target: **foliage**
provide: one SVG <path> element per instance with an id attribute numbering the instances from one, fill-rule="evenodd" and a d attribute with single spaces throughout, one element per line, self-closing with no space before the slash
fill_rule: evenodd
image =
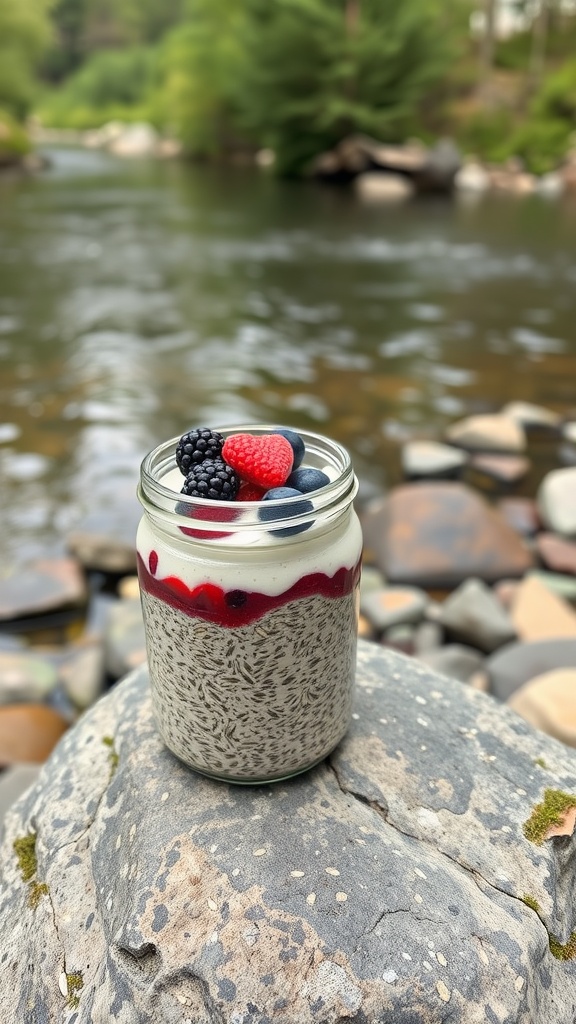
<path id="1" fill-rule="evenodd" d="M 0 0 L 0 106 L 18 118 L 22 118 L 30 111 L 34 98 L 34 86 L 33 69 L 50 37 L 50 27 L 47 16 L 49 0 Z"/>
<path id="2" fill-rule="evenodd" d="M 0 167 L 12 164 L 19 161 L 31 149 L 29 140 L 25 132 L 12 116 L 5 111 L 0 110 Z"/>
<path id="3" fill-rule="evenodd" d="M 188 151 L 197 155 L 212 156 L 227 149 L 236 137 L 235 132 L 238 111 L 236 95 L 239 81 L 243 78 L 246 55 L 243 45 L 249 0 L 239 5 L 236 0 L 188 0 L 186 21 L 167 36 L 163 49 L 162 65 L 164 74 L 164 84 L 157 99 L 157 118 L 164 121 L 180 138 Z"/>
<path id="4" fill-rule="evenodd" d="M 146 120 L 151 116 L 148 101 L 158 81 L 159 63 L 157 50 L 151 47 L 135 47 L 123 50 L 109 50 L 96 53 L 58 90 L 54 91 L 44 99 L 39 112 L 44 124 L 77 129 L 94 127 L 111 120 Z"/>
<path id="5" fill-rule="evenodd" d="M 390 141 L 416 130 L 418 109 L 431 85 L 446 71 L 451 57 L 449 15 L 458 5 L 446 1 L 441 8 L 429 0 L 406 0 L 401 5 L 394 0 L 360 0 L 336 3 L 331 0 L 252 0 L 245 38 L 247 58 L 244 77 L 238 83 L 240 122 L 262 146 L 272 147 L 277 154 L 279 170 L 286 173 L 299 172 L 314 155 L 351 132 L 362 131 Z"/>

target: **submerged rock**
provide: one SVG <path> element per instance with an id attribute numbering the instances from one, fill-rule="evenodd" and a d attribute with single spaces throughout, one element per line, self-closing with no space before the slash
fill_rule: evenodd
<path id="1" fill-rule="evenodd" d="M 35 784 L 7 814 L 0 856 L 0 943 L 6 954 L 0 979 L 0 1017 L 6 1021 L 27 1021 L 31 1005 L 38 1020 L 153 1024 L 238 1022 L 304 1024 L 378 1020 L 404 1024 L 451 1019 L 452 1024 L 572 1023 L 576 1007 L 576 968 L 570 961 L 575 920 L 572 836 L 547 839 L 537 830 L 543 812 L 535 812 L 547 789 L 571 792 L 576 771 L 576 754 L 534 730 L 493 699 L 433 673 L 414 661 L 363 643 L 359 655 L 359 683 L 354 718 L 348 736 L 328 760 L 296 780 L 259 787 L 235 787 L 207 780 L 182 766 L 163 746 L 152 722 L 146 670 L 140 668 L 84 715 L 59 746 Z"/>
<path id="2" fill-rule="evenodd" d="M 522 576 L 532 565 L 533 557 L 500 514 L 471 489 L 458 482 L 407 483 L 392 490 L 385 500 L 367 509 L 362 518 L 366 544 L 388 580 L 392 583 L 430 588 L 454 587 L 472 575 L 491 583 L 504 577 Z"/>
<path id="3" fill-rule="evenodd" d="M 72 607 L 83 605 L 87 599 L 86 585 L 79 566 L 74 559 L 60 558 L 58 559 L 43 559 L 16 567 L 6 576 L 0 579 L 0 620 L 6 622 Z"/>

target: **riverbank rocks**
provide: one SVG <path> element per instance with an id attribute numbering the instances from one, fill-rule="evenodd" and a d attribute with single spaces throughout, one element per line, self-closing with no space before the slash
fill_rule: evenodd
<path id="1" fill-rule="evenodd" d="M 425 478 L 443 479 L 458 476 L 467 461 L 467 455 L 460 449 L 434 441 L 411 441 L 402 446 L 401 457 L 403 473 L 408 479 Z"/>
<path id="2" fill-rule="evenodd" d="M 384 173 L 375 171 L 360 174 L 354 181 L 354 187 L 357 194 L 362 200 L 376 202 L 399 202 L 411 198 L 415 193 L 414 185 L 406 178 L 398 174 Z"/>
<path id="3" fill-rule="evenodd" d="M 453 636 L 485 652 L 490 653 L 516 638 L 516 629 L 511 618 L 491 590 L 481 580 L 470 578 L 451 593 L 441 606 L 438 622 Z"/>
<path id="4" fill-rule="evenodd" d="M 541 580 L 534 576 L 528 575 L 519 584 L 513 595 L 510 611 L 511 618 L 519 637 L 527 641 L 533 641 L 564 637 L 576 637 L 576 613 L 567 603 L 548 589 Z"/>
<path id="5" fill-rule="evenodd" d="M 25 651 L 0 651 L 0 705 L 30 701 L 43 701 L 56 686 L 58 681 L 56 669 L 47 660 Z"/>
<path id="6" fill-rule="evenodd" d="M 536 548 L 541 559 L 548 568 L 556 572 L 576 575 L 576 543 L 564 539 L 553 534 L 542 532 L 536 539 Z"/>
<path id="7" fill-rule="evenodd" d="M 468 466 L 468 477 L 476 480 L 483 486 L 494 484 L 504 487 L 510 487 L 517 483 L 526 476 L 530 468 L 530 462 L 527 458 L 520 456 L 493 454 L 478 454 L 471 457 Z"/>
<path id="8" fill-rule="evenodd" d="M 389 582 L 426 588 L 456 587 L 470 576 L 478 577 L 486 582 L 493 582 L 504 577 L 520 577 L 533 565 L 533 557 L 499 513 L 466 485 L 456 482 L 424 482 L 402 485 L 392 490 L 385 500 L 368 507 L 362 518 L 366 543 Z"/>
<path id="9" fill-rule="evenodd" d="M 509 700 L 509 705 L 526 720 L 549 735 L 572 747 L 576 747 L 576 667 L 564 669 L 557 669 L 536 677 L 515 692 Z"/>
<path id="10" fill-rule="evenodd" d="M 287 1024 L 387 1021 L 402 1024 L 449 1019 L 455 1024 L 573 1023 L 576 1006 L 576 969 L 571 961 L 576 914 L 570 895 L 575 881 L 569 824 L 548 839 L 541 805 L 557 792 L 570 794 L 576 772 L 576 754 L 535 730 L 507 708 L 404 657 L 360 643 L 357 699 L 349 735 L 329 759 L 299 778 L 271 786 L 234 787 L 204 779 L 182 766 L 163 747 L 152 722 L 147 673 L 140 668 L 85 714 L 63 740 L 34 785 L 7 814 L 0 858 L 0 943 L 5 952 L 0 982 L 0 1014 L 3 1021 L 25 1021 L 31 1004 L 38 1019 L 86 1024 L 91 1021 L 215 1024 L 224 1021 Z"/>
<path id="11" fill-rule="evenodd" d="M 25 762 L 32 763 L 40 763 L 44 762 L 68 727 L 69 723 L 53 709 L 43 704 L 31 703 L 12 704 L 0 707 L 0 767 L 12 764 Z"/>
<path id="12" fill-rule="evenodd" d="M 576 466 L 550 471 L 544 478 L 538 490 L 537 501 L 540 514 L 545 525 L 552 531 L 568 538 L 576 538 Z"/>
<path id="13" fill-rule="evenodd" d="M 422 620 L 429 600 L 428 595 L 423 591 L 417 588 L 401 587 L 386 587 L 361 595 L 360 609 L 362 613 L 370 622 L 375 632 L 380 632 L 393 626 L 416 623 Z"/>
<path id="14" fill-rule="evenodd" d="M 446 438 L 452 443 L 472 451 L 515 453 L 520 453 L 524 451 L 526 446 L 526 440 L 523 428 L 513 419 L 502 414 L 487 414 L 467 417 L 450 425 L 446 432 Z"/>
<path id="15" fill-rule="evenodd" d="M 560 638 L 558 639 L 509 644 L 489 657 L 485 662 L 484 669 L 488 676 L 491 693 L 501 701 L 506 701 L 519 688 L 537 676 L 551 671 L 557 668 L 573 668 L 576 664 L 576 639 Z"/>
<path id="16" fill-rule="evenodd" d="M 543 432 L 555 435 L 559 434 L 561 430 L 561 418 L 559 414 L 547 408 L 527 402 L 516 401 L 509 403 L 502 408 L 501 414 L 520 424 L 526 432 Z"/>
<path id="17" fill-rule="evenodd" d="M 58 559 L 42 559 L 12 568 L 7 575 L 0 579 L 0 620 L 4 622 L 35 616 L 54 611 L 83 605 L 87 599 L 85 580 L 75 559 L 60 558 Z"/>

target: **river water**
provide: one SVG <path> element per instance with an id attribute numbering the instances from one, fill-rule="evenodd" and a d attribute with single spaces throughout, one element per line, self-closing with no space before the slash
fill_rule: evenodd
<path id="1" fill-rule="evenodd" d="M 153 445 L 196 424 L 271 421 L 325 432 L 349 446 L 366 496 L 400 479 L 399 450 L 405 438 L 440 436 L 444 425 L 468 413 L 492 410 L 515 398 L 576 415 L 576 202 L 538 198 L 489 197 L 476 202 L 436 200 L 395 207 L 363 205 L 352 192 L 306 183 L 281 183 L 257 172 L 118 160 L 96 151 L 53 150 L 50 170 L 32 179 L 0 178 L 0 558 L 3 564 L 64 549 L 64 536 L 89 510 L 118 502 L 134 492 L 140 459 Z M 528 487 L 557 459 L 556 449 L 541 453 Z"/>

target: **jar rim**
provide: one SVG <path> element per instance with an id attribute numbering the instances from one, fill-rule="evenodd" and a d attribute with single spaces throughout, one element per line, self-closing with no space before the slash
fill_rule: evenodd
<path id="1" fill-rule="evenodd" d="M 299 498 L 288 497 L 266 501 L 233 502 L 189 497 L 165 485 L 162 481 L 171 471 L 176 470 L 175 451 L 180 437 L 174 437 L 162 443 L 148 453 L 142 461 L 138 497 L 145 511 L 155 518 L 163 520 L 167 526 L 178 527 L 186 533 L 190 531 L 191 523 L 209 539 L 216 533 L 221 537 L 223 529 L 232 534 L 264 529 L 278 531 L 304 529 L 319 517 L 323 520 L 335 518 L 349 507 L 359 488 L 348 451 L 338 442 L 318 433 L 272 424 L 242 424 L 214 428 L 226 438 L 232 434 L 247 433 L 257 436 L 273 433 L 281 429 L 291 429 L 302 438 L 306 451 L 306 466 L 325 470 L 333 477 L 328 484 Z M 267 512 L 265 523 L 258 514 L 265 504 Z"/>

